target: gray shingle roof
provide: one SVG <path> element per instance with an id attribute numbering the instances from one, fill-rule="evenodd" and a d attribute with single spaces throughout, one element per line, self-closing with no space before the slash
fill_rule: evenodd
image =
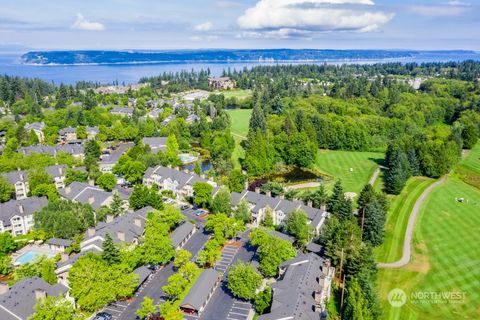
<path id="1" fill-rule="evenodd" d="M 64 239 L 56 238 L 50 238 L 47 242 L 47 244 L 52 245 L 60 246 L 69 247 L 73 244 L 73 240 Z"/>
<path id="2" fill-rule="evenodd" d="M 314 294 L 319 288 L 318 278 L 322 273 L 323 259 L 315 254 L 312 253 L 304 255 L 300 255 L 293 259 L 285 262 L 280 265 L 281 268 L 287 268 L 282 277 L 275 283 L 271 285 L 273 293 L 271 312 L 263 315 L 258 318 L 260 320 L 287 319 L 302 320 L 319 320 L 320 314 L 315 312 L 313 306 L 315 305 Z"/>
<path id="3" fill-rule="evenodd" d="M 69 133 L 76 133 L 77 129 L 72 127 L 66 127 L 68 128 L 64 128 L 59 130 L 59 134 L 63 136 L 64 135 L 68 134 Z"/>
<path id="4" fill-rule="evenodd" d="M 28 172 L 23 170 L 16 170 L 18 171 L 13 171 L 6 173 L 3 174 L 11 184 L 14 184 L 18 182 L 27 182 L 28 180 Z"/>
<path id="5" fill-rule="evenodd" d="M 111 192 L 107 192 L 99 188 L 88 185 L 90 184 L 75 181 L 71 183 L 68 187 L 59 190 L 60 195 L 65 198 L 74 201 L 85 204 L 90 204 L 94 210 L 99 209 L 108 198 L 113 196 Z"/>
<path id="6" fill-rule="evenodd" d="M 176 248 L 181 244 L 194 229 L 195 227 L 193 224 L 188 221 L 184 221 L 181 225 L 176 228 L 170 235 L 170 237 L 173 247 Z"/>
<path id="7" fill-rule="evenodd" d="M 151 274 L 151 270 L 146 266 L 141 266 L 133 271 L 133 273 L 139 276 L 138 285 L 139 286 L 141 286 L 147 279 L 150 275 Z"/>
<path id="8" fill-rule="evenodd" d="M 102 156 L 100 162 L 102 164 L 115 164 L 118 160 L 125 152 L 126 150 L 135 146 L 135 144 L 131 142 L 127 143 L 122 143 L 114 150 L 109 154 L 107 155 Z"/>
<path id="9" fill-rule="evenodd" d="M 291 243 L 292 245 L 295 241 L 296 240 L 292 237 L 283 233 L 279 232 L 275 230 L 270 230 L 269 234 L 272 236 L 279 238 L 283 240 L 285 240 Z"/>
<path id="10" fill-rule="evenodd" d="M 81 145 L 54 145 L 56 146 L 37 145 L 31 146 L 19 148 L 18 152 L 25 155 L 29 155 L 33 153 L 46 154 L 50 155 L 55 156 L 59 153 L 62 152 L 76 156 L 84 155 L 84 147 Z"/>
<path id="11" fill-rule="evenodd" d="M 48 296 L 52 296 L 65 295 L 68 290 L 68 288 L 61 284 L 50 285 L 39 277 L 34 277 L 30 278 L 27 278 L 20 281 L 10 288 L 8 292 L 0 295 L 0 306 L 14 314 L 16 317 L 27 320 L 34 312 L 34 307 L 37 302 L 35 295 L 35 290 L 40 289 L 44 290 Z M 4 318 L 1 312 L 2 320 L 9 318 Z"/>
<path id="12" fill-rule="evenodd" d="M 193 173 L 188 173 L 166 167 L 160 166 L 155 167 L 147 169 L 147 170 L 144 176 L 144 180 L 150 178 L 155 174 L 161 177 L 159 181 L 162 181 L 169 178 L 173 181 L 177 181 L 179 188 L 181 188 L 186 185 L 192 185 L 196 182 L 208 182 L 208 180 L 204 179 L 197 175 Z"/>
<path id="13" fill-rule="evenodd" d="M 24 127 L 27 131 L 33 130 L 37 130 L 42 131 L 45 127 L 45 123 L 43 122 L 35 122 L 31 123 L 27 123 Z"/>
<path id="14" fill-rule="evenodd" d="M 196 310 L 199 310 L 208 298 L 209 294 L 213 289 L 218 281 L 219 275 L 218 271 L 211 269 L 205 269 L 200 275 L 185 297 L 181 302 L 180 307 L 192 307 Z"/>
<path id="15" fill-rule="evenodd" d="M 67 165 L 52 165 L 54 166 L 49 166 L 45 168 L 46 173 L 50 175 L 52 178 L 65 176 L 67 168 L 68 168 Z"/>
<path id="16" fill-rule="evenodd" d="M 16 215 L 21 216 L 27 216 L 39 211 L 43 208 L 48 205 L 48 201 L 46 197 L 30 197 L 25 199 L 17 200 L 11 200 L 4 203 L 0 203 L 0 220 L 3 222 L 4 226 L 9 226 L 11 218 Z"/>
<path id="17" fill-rule="evenodd" d="M 113 107 L 110 112 L 113 113 L 118 113 L 133 114 L 133 108 L 125 107 Z"/>
<path id="18" fill-rule="evenodd" d="M 149 146 L 153 153 L 157 153 L 160 151 L 164 152 L 166 149 L 167 138 L 165 137 L 146 137 L 142 139 L 143 144 Z"/>

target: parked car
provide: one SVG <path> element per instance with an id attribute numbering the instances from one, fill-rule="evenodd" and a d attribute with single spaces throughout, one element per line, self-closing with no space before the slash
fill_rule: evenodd
<path id="1" fill-rule="evenodd" d="M 105 312 L 101 312 L 97 314 L 93 320 L 112 320 L 113 318 L 114 317 L 110 314 Z"/>
<path id="2" fill-rule="evenodd" d="M 197 215 L 197 217 L 202 215 L 206 213 L 206 211 L 201 209 L 198 210 L 197 209 L 194 213 L 196 217 Z"/>
<path id="3" fill-rule="evenodd" d="M 190 206 L 185 204 L 186 205 L 182 205 L 181 208 L 181 210 L 186 210 L 190 208 Z"/>

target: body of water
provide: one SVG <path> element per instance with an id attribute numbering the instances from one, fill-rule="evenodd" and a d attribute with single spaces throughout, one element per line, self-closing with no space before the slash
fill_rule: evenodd
<path id="1" fill-rule="evenodd" d="M 261 62 L 263 63 L 243 62 L 245 63 L 238 62 L 230 63 L 226 62 L 216 63 L 174 63 L 170 62 L 149 64 L 125 64 L 103 65 L 28 65 L 20 63 L 21 53 L 15 54 L 10 53 L 6 54 L 0 54 L 0 74 L 43 79 L 43 80 L 57 84 L 63 83 L 68 84 L 73 84 L 78 81 L 89 81 L 103 83 L 112 83 L 115 81 L 126 84 L 137 83 L 139 79 L 143 77 L 154 76 L 167 72 L 178 72 L 184 70 L 206 70 L 207 68 L 211 70 L 212 75 L 216 76 L 221 75 L 223 70 L 232 69 L 240 70 L 246 67 L 249 68 L 260 65 L 273 65 L 276 63 Z M 460 54 L 450 54 L 438 52 L 436 53 L 423 53 L 411 58 L 375 60 L 367 60 L 351 61 L 335 60 L 320 62 L 309 62 L 317 64 L 333 64 L 337 65 L 347 63 L 366 64 L 370 64 L 382 62 L 418 62 L 416 63 L 476 60 L 480 61 L 480 53 Z M 288 64 L 304 64 L 307 62 L 288 62 Z"/>

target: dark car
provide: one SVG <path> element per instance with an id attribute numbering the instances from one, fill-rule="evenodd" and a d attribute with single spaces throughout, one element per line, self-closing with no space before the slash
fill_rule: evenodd
<path id="1" fill-rule="evenodd" d="M 190 208 L 190 206 L 188 205 L 182 205 L 181 208 L 181 210 L 186 210 Z"/>
<path id="2" fill-rule="evenodd" d="M 113 318 L 111 314 L 105 312 L 101 312 L 97 314 L 93 320 L 112 320 Z"/>

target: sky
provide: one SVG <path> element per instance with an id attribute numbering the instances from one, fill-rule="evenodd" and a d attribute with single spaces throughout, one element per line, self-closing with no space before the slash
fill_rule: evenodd
<path id="1" fill-rule="evenodd" d="M 437 1 L 389 0 L 227 0 L 60 0 L 0 0 L 0 47 L 18 46 L 34 49 L 185 49 L 208 48 L 308 48 L 331 49 L 410 49 L 439 50 L 462 49 L 480 50 L 480 0 L 441 0 Z"/>

